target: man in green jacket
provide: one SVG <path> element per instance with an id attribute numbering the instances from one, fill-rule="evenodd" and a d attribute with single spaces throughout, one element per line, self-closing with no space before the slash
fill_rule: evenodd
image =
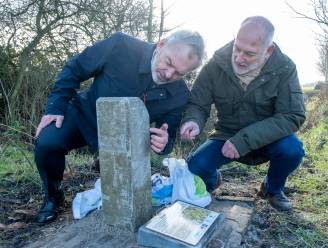
<path id="1" fill-rule="evenodd" d="M 260 16 L 254 16 L 246 19 L 242 23 L 235 40 L 216 51 L 213 57 L 202 69 L 193 87 L 191 96 L 181 128 L 181 137 L 187 139 L 193 139 L 201 132 L 210 113 L 211 104 L 215 104 L 218 119 L 215 125 L 215 129 L 208 140 L 189 156 L 188 165 L 191 172 L 198 175 L 204 180 L 208 191 L 212 191 L 219 185 L 220 177 L 217 171 L 221 166 L 235 160 L 247 164 L 256 164 L 270 160 L 268 173 L 261 186 L 260 194 L 268 200 L 272 206 L 280 210 L 289 210 L 293 207 L 283 192 L 287 177 L 299 166 L 304 155 L 303 145 L 294 133 L 298 130 L 305 120 L 305 111 L 302 92 L 299 82 L 295 65 L 279 48 L 273 41 L 274 27 L 270 21 Z"/>

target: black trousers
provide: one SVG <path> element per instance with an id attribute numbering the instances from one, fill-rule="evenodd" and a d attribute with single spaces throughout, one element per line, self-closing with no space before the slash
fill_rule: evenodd
<path id="1" fill-rule="evenodd" d="M 65 115 L 61 128 L 57 128 L 54 122 L 43 129 L 35 143 L 35 161 L 43 184 L 46 197 L 50 197 L 55 195 L 63 178 L 63 174 L 65 167 L 65 155 L 67 155 L 70 150 L 82 147 L 88 145 L 78 128 L 73 110 L 75 111 L 72 106 L 69 106 Z"/>

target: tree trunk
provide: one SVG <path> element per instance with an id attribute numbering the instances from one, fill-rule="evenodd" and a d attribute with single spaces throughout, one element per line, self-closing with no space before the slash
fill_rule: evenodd
<path id="1" fill-rule="evenodd" d="M 147 41 L 149 42 L 153 42 L 153 0 L 149 0 L 149 14 L 148 19 L 147 36 Z"/>
<path id="2" fill-rule="evenodd" d="M 164 30 L 164 23 L 165 15 L 164 4 L 164 0 L 161 0 L 161 11 L 160 20 L 159 35 L 159 40 L 160 40 L 163 34 Z"/>

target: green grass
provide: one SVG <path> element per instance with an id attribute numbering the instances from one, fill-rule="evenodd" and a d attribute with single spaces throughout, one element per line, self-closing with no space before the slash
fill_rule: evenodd
<path id="1" fill-rule="evenodd" d="M 87 152 L 81 153 L 80 153 L 75 150 L 72 150 L 66 157 L 66 165 L 74 167 L 74 166 L 85 167 L 90 167 L 94 162 L 94 156 Z"/>
<path id="2" fill-rule="evenodd" d="M 34 156 L 33 152 L 27 150 L 26 145 L 18 143 L 6 143 L 0 145 L 0 180 L 3 182 L 13 183 L 15 184 L 19 183 L 26 184 L 33 184 L 37 185 L 41 187 L 41 183 L 37 169 L 34 160 Z M 94 161 L 93 156 L 88 153 L 79 153 L 75 151 L 71 151 L 67 157 L 66 164 L 67 169 L 72 168 L 76 166 L 81 167 L 90 167 Z"/>
<path id="3" fill-rule="evenodd" d="M 291 179 L 291 184 L 301 192 L 295 197 L 299 209 L 302 211 L 308 212 L 308 216 L 315 221 L 317 226 L 321 228 L 328 234 L 328 145 L 327 141 L 328 137 L 328 116 L 325 115 L 316 127 L 309 130 L 300 136 L 303 141 L 307 155 L 304 161 L 303 165 Z M 316 218 L 315 214 L 320 216 L 320 218 Z"/>
<path id="4" fill-rule="evenodd" d="M 305 93 L 310 93 L 317 92 L 320 90 L 315 90 L 314 87 L 302 87 L 302 91 Z"/>
<path id="5" fill-rule="evenodd" d="M 269 229 L 265 234 L 274 241 L 277 247 L 322 247 L 328 247 L 328 141 L 328 124 L 327 103 L 315 98 L 310 104 L 309 102 L 308 115 L 315 119 L 308 119 L 307 122 L 313 122 L 316 124 L 312 128 L 304 130 L 298 135 L 303 142 L 306 153 L 306 155 L 301 166 L 288 180 L 287 186 L 295 191 L 292 195 L 292 199 L 295 211 L 291 214 L 273 212 L 269 213 L 267 218 L 271 222 Z M 313 113 L 320 113 L 320 115 L 313 115 Z"/>
<path id="6" fill-rule="evenodd" d="M 270 226 L 267 231 L 267 235 L 272 239 L 276 247 L 309 247 L 307 248 L 327 247 L 327 234 L 321 230 L 312 223 L 300 217 L 300 215 L 296 213 L 290 214 L 285 214 L 276 212 L 272 212 L 268 218 L 270 222 Z"/>
<path id="7" fill-rule="evenodd" d="M 15 146 L 12 144 L 0 144 L 0 179 L 2 182 L 7 181 L 10 183 L 30 183 L 40 185 L 40 181 L 37 172 L 37 170 L 34 164 L 33 156 L 32 152 L 27 151 L 26 147 L 24 145 L 16 143 Z"/>

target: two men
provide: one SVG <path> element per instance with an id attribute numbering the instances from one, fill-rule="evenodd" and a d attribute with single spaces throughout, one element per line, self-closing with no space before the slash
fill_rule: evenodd
<path id="1" fill-rule="evenodd" d="M 201 132 L 210 113 L 211 104 L 215 104 L 218 119 L 211 137 L 188 158 L 189 169 L 203 179 L 209 191 L 213 191 L 218 185 L 218 168 L 234 160 L 249 164 L 270 161 L 268 173 L 261 186 L 261 193 L 275 207 L 281 210 L 291 210 L 291 204 L 283 192 L 287 177 L 298 167 L 304 155 L 302 144 L 294 134 L 305 120 L 304 105 L 295 65 L 279 48 L 273 41 L 274 27 L 265 17 L 256 16 L 248 18 L 243 22 L 235 40 L 218 50 L 213 57 L 202 69 L 193 87 L 187 110 L 183 119 L 180 133 L 182 138 L 193 139 Z M 180 124 L 181 116 L 189 97 L 189 92 L 181 78 L 187 73 L 199 66 L 204 54 L 204 43 L 199 34 L 182 31 L 176 33 L 154 45 L 138 40 L 126 35 L 119 33 L 86 49 L 68 62 L 58 77 L 53 91 L 49 98 L 45 113 L 37 129 L 37 137 L 35 152 L 35 160 L 45 188 L 46 197 L 37 218 L 37 222 L 44 223 L 57 217 L 56 209 L 63 199 L 63 193 L 60 186 L 65 166 L 65 155 L 72 149 L 87 145 L 96 151 L 97 145 L 96 117 L 95 103 L 98 98 L 104 96 L 137 96 L 143 99 L 150 115 L 151 122 L 156 122 L 156 128 L 151 128 L 151 149 L 158 153 L 167 154 L 172 150 L 177 129 Z M 93 77 L 94 80 L 90 88 L 80 94 L 76 92 L 81 82 Z"/>
<path id="2" fill-rule="evenodd" d="M 217 171 L 221 166 L 235 160 L 247 164 L 255 164 L 270 161 L 268 173 L 261 186 L 260 193 L 276 208 L 282 210 L 289 210 L 293 207 L 283 192 L 287 177 L 298 167 L 304 155 L 304 151 L 301 142 L 294 133 L 298 130 L 305 120 L 305 113 L 302 92 L 298 79 L 295 65 L 279 48 L 273 41 L 274 27 L 269 20 L 260 16 L 248 17 L 242 24 L 235 39 L 215 52 L 213 57 L 202 69 L 194 85 L 180 132 L 182 138 L 193 139 L 201 132 L 210 113 L 211 104 L 215 104 L 218 119 L 215 125 L 215 129 L 208 140 L 187 158 L 190 171 L 198 175 L 204 180 L 208 191 L 213 191 L 218 185 L 220 176 Z"/>
<path id="3" fill-rule="evenodd" d="M 60 187 L 65 166 L 65 155 L 71 150 L 87 145 L 93 150 L 98 150 L 96 114 L 96 100 L 100 97 L 141 97 L 150 115 L 150 121 L 156 123 L 156 127 L 150 129 L 151 135 L 150 145 L 152 150 L 157 153 L 164 154 L 171 152 L 184 109 L 189 97 L 190 93 L 184 82 L 181 78 L 187 73 L 198 67 L 201 63 L 204 53 L 204 43 L 202 37 L 197 33 L 186 31 L 179 31 L 162 40 L 157 44 L 150 44 L 121 33 L 115 33 L 109 38 L 90 46 L 67 62 L 57 79 L 52 92 L 49 97 L 45 112 L 37 129 L 36 134 L 37 138 L 35 146 L 35 161 L 44 186 L 45 200 L 35 221 L 42 224 L 56 218 L 58 205 L 62 204 L 64 197 L 63 192 Z M 81 83 L 93 77 L 93 82 L 89 88 L 81 93 L 77 93 Z"/>

